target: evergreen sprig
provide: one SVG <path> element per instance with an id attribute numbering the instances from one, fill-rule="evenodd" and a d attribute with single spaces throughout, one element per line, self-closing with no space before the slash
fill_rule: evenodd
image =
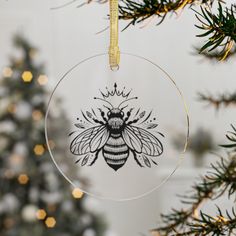
<path id="1" fill-rule="evenodd" d="M 211 215 L 201 212 L 200 213 L 200 217 L 199 219 L 195 219 L 194 223 L 190 224 L 190 227 L 192 227 L 192 232 L 189 232 L 191 236 L 191 234 L 195 233 L 195 235 L 213 235 L 211 236 L 230 235 L 235 232 L 236 226 L 236 215 L 235 210 L 233 207 L 231 213 L 230 212 L 226 210 L 225 216 L 222 212 L 219 207 L 217 207 L 218 211 L 218 213 L 216 217 L 212 217 Z"/>
<path id="2" fill-rule="evenodd" d="M 222 145 L 220 146 L 227 148 L 234 148 L 232 149 L 236 150 L 236 128 L 232 125 L 231 124 L 232 130 L 233 131 L 229 131 L 226 135 L 226 137 L 230 143 Z"/>
<path id="3" fill-rule="evenodd" d="M 163 22 L 168 13 L 174 13 L 179 10 L 184 8 L 187 6 L 191 6 L 196 2 L 200 3 L 198 2 L 200 1 L 193 0 L 175 0 L 177 1 L 171 0 L 143 0 L 139 1 L 127 0 L 121 0 L 119 5 L 120 19 L 129 20 L 130 20 L 130 22 L 127 26 L 127 27 L 130 25 L 134 25 L 143 21 L 151 17 L 156 16 L 160 19 L 158 23 L 159 24 Z M 212 4 L 214 0 L 203 0 L 199 2 L 202 4 L 206 4 L 207 3 L 211 5 Z"/>
<path id="4" fill-rule="evenodd" d="M 194 47 L 194 52 L 191 54 L 195 56 L 197 55 L 202 57 L 203 59 L 207 59 L 209 61 L 214 63 L 215 62 L 219 62 L 219 58 L 220 60 L 222 56 L 222 50 L 218 49 L 218 48 L 214 50 L 209 52 L 210 51 L 205 50 L 200 53 L 199 53 L 201 49 L 202 48 L 196 47 Z M 228 60 L 230 59 L 234 59 L 236 54 L 236 47 L 234 47 L 228 54 L 226 58 L 224 58 Z"/>
<path id="5" fill-rule="evenodd" d="M 196 16 L 200 24 L 196 24 L 197 27 L 204 32 L 196 36 L 199 37 L 208 38 L 203 46 L 198 51 L 208 58 L 216 58 L 224 60 L 230 56 L 236 54 L 236 4 L 231 4 L 231 7 L 227 7 L 225 2 L 222 0 L 119 0 L 119 18 L 130 22 L 127 25 L 123 30 L 127 28 L 131 25 L 135 25 L 148 19 L 155 17 L 158 19 L 157 25 L 161 24 L 165 19 L 167 15 L 175 13 L 187 7 L 191 8 L 196 14 Z M 59 9 L 76 3 L 79 0 L 68 0 L 63 4 L 51 9 Z M 92 2 L 105 3 L 109 0 L 86 0 L 78 6 L 79 7 Z M 215 14 L 213 11 L 214 2 L 218 2 L 219 5 Z M 192 8 L 196 5 L 200 5 L 200 11 Z"/>
<path id="6" fill-rule="evenodd" d="M 199 21 L 202 25 L 196 25 L 196 27 L 206 32 L 203 33 L 196 36 L 201 37 L 209 37 L 206 43 L 200 48 L 200 53 L 206 50 L 210 52 L 217 48 L 222 48 L 219 54 L 222 60 L 226 59 L 226 58 L 231 51 L 232 54 L 232 50 L 235 50 L 236 36 L 236 5 L 233 5 L 229 8 L 223 8 L 221 3 L 219 3 L 218 10 L 217 14 L 212 13 L 210 9 L 205 8 L 201 7 L 201 13 L 194 11 L 196 12 L 196 16 Z"/>
<path id="7" fill-rule="evenodd" d="M 216 109 L 218 109 L 223 106 L 226 107 L 228 107 L 230 105 L 236 105 L 236 92 L 235 92 L 231 94 L 227 93 L 229 94 L 226 93 L 215 96 L 214 96 L 210 94 L 199 93 L 199 99 L 203 101 L 208 102 L 209 105 L 213 105 Z"/>
<path id="8" fill-rule="evenodd" d="M 233 207 L 231 214 L 227 210 L 224 216 L 218 207 L 218 214 L 214 217 L 202 212 L 199 208 L 208 200 L 214 200 L 219 198 L 227 192 L 228 194 L 228 199 L 234 197 L 236 199 L 236 154 L 232 151 L 227 158 L 220 157 L 220 160 L 211 165 L 211 170 L 204 176 L 200 178 L 200 181 L 193 185 L 191 191 L 187 194 L 180 197 L 183 204 L 188 207 L 184 209 L 174 209 L 168 214 L 162 214 L 161 216 L 163 225 L 152 231 L 158 232 L 158 235 L 164 236 L 174 235 L 178 236 L 191 235 L 203 235 L 232 235 L 236 225 L 236 219 L 235 210 Z M 236 129 L 232 125 L 233 131 L 226 135 L 227 139 L 231 141 L 231 144 L 223 145 L 226 148 L 236 147 Z"/>
<path id="9" fill-rule="evenodd" d="M 230 8 L 225 7 L 221 1 L 217 1 L 219 5 L 216 13 L 211 12 L 211 7 L 214 1 L 201 1 L 200 12 L 193 9 L 200 24 L 194 26 L 206 32 L 197 35 L 197 37 L 209 37 L 206 43 L 200 48 L 199 52 L 206 54 L 206 51 L 211 52 L 216 52 L 212 54 L 207 54 L 208 55 L 212 56 L 225 60 L 228 56 L 232 56 L 235 52 L 236 48 L 235 44 L 236 42 L 236 5 L 232 4 Z M 130 21 L 126 28 L 132 25 L 142 22 L 151 17 L 156 16 L 159 18 L 158 24 L 161 24 L 169 13 L 173 13 L 188 6 L 192 6 L 197 1 L 191 0 L 180 0 L 176 1 L 170 0 L 143 0 L 139 1 L 127 0 L 122 0 L 119 7 L 120 15 L 120 19 L 129 20 Z M 220 49 L 219 53 L 215 48 L 216 49 Z"/>

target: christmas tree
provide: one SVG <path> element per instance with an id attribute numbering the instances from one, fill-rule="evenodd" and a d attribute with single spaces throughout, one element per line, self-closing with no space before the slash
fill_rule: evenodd
<path id="1" fill-rule="evenodd" d="M 24 236 L 31 235 L 40 236 L 44 235 L 71 236 L 104 236 L 105 226 L 102 218 L 98 215 L 89 210 L 86 206 L 86 198 L 79 189 L 72 189 L 68 183 L 59 173 L 51 161 L 45 142 L 44 127 L 44 120 L 49 94 L 46 87 L 49 78 L 45 75 L 43 65 L 36 63 L 35 59 L 37 51 L 28 41 L 21 37 L 17 37 L 13 40 L 15 45 L 21 52 L 22 58 L 11 58 L 10 65 L 3 70 L 3 76 L 0 82 L 0 236 Z M 60 126 L 66 125 L 67 119 L 60 105 L 59 98 L 56 105 L 55 115 L 58 120 L 53 124 L 56 132 Z M 63 140 L 58 155 L 66 155 Z M 55 144 L 51 141 L 50 145 L 52 149 Z M 60 132 L 54 133 L 60 138 Z"/>

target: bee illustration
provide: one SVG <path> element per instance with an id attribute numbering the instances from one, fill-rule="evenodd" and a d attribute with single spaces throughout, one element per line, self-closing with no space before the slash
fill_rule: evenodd
<path id="1" fill-rule="evenodd" d="M 148 131 L 148 129 L 155 129 L 158 125 L 158 124 L 151 122 L 146 123 L 153 113 L 151 111 L 147 116 L 145 111 L 140 112 L 139 108 L 135 113 L 134 108 L 128 108 L 129 105 L 124 106 L 127 102 L 139 98 L 135 97 L 129 98 L 130 92 L 126 93 L 122 91 L 117 90 L 117 86 L 115 83 L 114 88 L 115 89 L 110 91 L 106 94 L 100 91 L 103 96 L 103 98 L 94 97 L 94 99 L 101 100 L 104 104 L 103 106 L 109 111 L 105 112 L 100 108 L 98 108 L 101 118 L 99 119 L 97 114 L 92 108 L 92 112 L 81 112 L 85 121 L 93 127 L 86 128 L 84 123 L 74 124 L 80 129 L 86 129 L 75 136 L 70 145 L 70 149 L 71 153 L 80 157 L 76 162 L 77 163 L 81 161 L 81 166 L 87 165 L 92 166 L 96 161 L 101 152 L 108 166 L 109 166 L 116 171 L 121 168 L 125 164 L 131 153 L 132 153 L 135 160 L 140 167 L 145 167 L 143 166 L 151 167 L 152 163 L 157 165 L 156 161 L 152 159 L 163 154 L 163 146 L 159 139 L 155 135 Z M 123 100 L 118 106 L 113 106 L 111 102 L 108 101 L 108 98 L 114 96 L 123 98 Z M 71 132 L 70 136 L 72 136 L 79 131 Z M 157 132 L 155 133 L 163 137 L 165 136 L 161 133 Z M 140 127 L 146 124 L 146 128 Z M 132 115 L 134 119 L 130 119 Z"/>

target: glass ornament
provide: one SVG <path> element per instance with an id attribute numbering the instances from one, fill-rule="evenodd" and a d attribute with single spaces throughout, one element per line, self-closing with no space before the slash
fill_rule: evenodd
<path id="1" fill-rule="evenodd" d="M 61 79 L 56 86 L 50 98 L 45 121 L 45 130 L 48 147 L 52 159 L 60 172 L 75 188 L 79 188 L 84 192 L 96 197 L 121 201 L 142 197 L 160 187 L 175 171 L 180 164 L 187 146 L 189 131 L 189 117 L 183 95 L 172 78 L 160 67 L 146 58 L 128 53 L 121 53 L 121 61 L 118 70 L 111 70 L 109 66 L 109 55 L 106 53 L 93 56 L 80 62 L 69 70 Z M 62 97 L 64 108 L 68 116 L 70 125 L 62 125 L 58 131 L 64 136 L 63 143 L 66 147 L 64 158 L 59 154 L 62 140 L 57 137 L 57 133 L 53 127 L 58 117 L 54 115 L 56 108 L 56 101 L 57 97 Z M 182 142 L 182 151 L 177 150 L 173 144 L 174 135 L 180 130 L 186 135 L 180 138 Z M 52 149 L 50 143 L 54 144 Z"/>

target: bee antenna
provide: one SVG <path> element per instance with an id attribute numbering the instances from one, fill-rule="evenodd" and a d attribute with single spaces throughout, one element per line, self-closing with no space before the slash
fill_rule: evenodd
<path id="1" fill-rule="evenodd" d="M 124 109 L 129 106 L 127 105 L 123 107 L 120 109 L 122 110 Z"/>
<path id="2" fill-rule="evenodd" d="M 100 100 L 107 103 L 113 108 L 113 105 L 109 102 L 104 99 L 96 97 L 93 98 L 96 100 Z"/>
<path id="3" fill-rule="evenodd" d="M 110 111 L 112 109 L 110 108 L 105 105 L 102 106 L 106 108 Z"/>
<path id="4" fill-rule="evenodd" d="M 131 100 L 138 99 L 138 97 L 135 97 L 125 100 L 119 104 L 118 108 L 124 103 Z"/>

